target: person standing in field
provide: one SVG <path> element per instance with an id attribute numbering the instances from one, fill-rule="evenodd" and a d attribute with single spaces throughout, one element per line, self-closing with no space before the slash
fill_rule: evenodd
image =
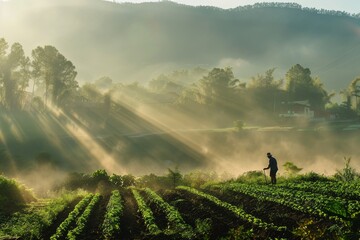
<path id="1" fill-rule="evenodd" d="M 267 153 L 267 157 L 269 158 L 269 163 L 268 167 L 263 169 L 264 170 L 270 169 L 270 173 L 271 181 L 272 184 L 276 184 L 276 174 L 278 170 L 277 164 L 277 160 L 270 154 L 272 153 Z"/>

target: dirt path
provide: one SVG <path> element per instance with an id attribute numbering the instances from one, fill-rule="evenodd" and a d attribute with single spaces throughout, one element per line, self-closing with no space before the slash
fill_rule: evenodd
<path id="1" fill-rule="evenodd" d="M 109 195 L 105 195 L 101 197 L 100 201 L 97 205 L 88 224 L 88 230 L 84 239 L 85 240 L 98 240 L 102 239 L 102 225 L 106 211 L 106 207 L 110 197 Z"/>
<path id="2" fill-rule="evenodd" d="M 121 229 L 121 236 L 119 239 L 127 240 L 144 239 L 143 235 L 142 230 L 146 229 L 143 222 L 141 217 L 137 211 L 138 209 L 137 205 L 133 196 L 130 190 L 126 189 L 126 190 L 122 191 L 122 195 L 124 206 L 124 213 L 122 218 L 121 219 L 120 227 Z"/>

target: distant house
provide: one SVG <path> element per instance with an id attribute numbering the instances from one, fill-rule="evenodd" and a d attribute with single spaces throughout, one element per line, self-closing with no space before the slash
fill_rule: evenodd
<path id="1" fill-rule="evenodd" d="M 311 110 L 311 106 L 308 100 L 303 100 L 305 101 L 296 101 L 283 103 L 284 105 L 282 112 L 282 113 L 279 114 L 279 117 L 284 118 L 306 118 L 310 119 L 314 118 L 315 114 L 313 110 Z"/>

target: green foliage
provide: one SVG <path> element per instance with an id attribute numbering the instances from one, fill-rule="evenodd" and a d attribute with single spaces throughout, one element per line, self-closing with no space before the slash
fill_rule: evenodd
<path id="1" fill-rule="evenodd" d="M 211 186 L 212 189 L 216 189 L 219 191 L 229 191 L 235 193 L 237 192 L 251 196 L 263 201 L 268 201 L 277 203 L 307 214 L 311 214 L 334 221 L 345 228 L 349 228 L 349 224 L 346 219 L 350 216 L 354 216 L 360 211 L 360 207 L 357 200 L 348 200 L 332 196 L 329 191 L 325 192 L 316 191 L 319 187 L 313 186 L 316 188 L 307 190 L 301 187 L 303 183 L 295 184 L 290 184 L 278 185 L 281 187 L 275 187 L 267 185 L 262 185 L 238 183 L 229 183 L 227 184 L 220 184 Z M 319 184 L 326 184 L 326 182 L 324 183 L 319 182 Z M 311 182 L 307 186 L 311 186 Z M 324 186 L 324 190 L 328 188 Z"/>
<path id="2" fill-rule="evenodd" d="M 287 79 L 286 89 L 290 97 L 290 101 L 300 101 L 309 100 L 310 104 L 313 108 L 321 110 L 325 109 L 325 105 L 329 100 L 328 95 L 319 79 L 313 79 L 311 76 L 311 72 L 309 68 L 303 68 L 300 64 L 296 64 L 290 68 L 286 74 L 286 81 Z"/>
<path id="3" fill-rule="evenodd" d="M 327 182 L 332 180 L 323 175 L 321 175 L 312 171 L 307 173 L 294 176 L 293 177 L 288 179 L 289 181 L 300 182 Z"/>
<path id="4" fill-rule="evenodd" d="M 110 198 L 106 208 L 106 211 L 103 224 L 102 225 L 102 229 L 103 239 L 107 240 L 116 239 L 119 237 L 120 229 L 121 228 L 120 224 L 121 216 L 122 218 L 124 208 L 120 194 L 119 190 L 114 190 Z"/>
<path id="5" fill-rule="evenodd" d="M 254 231 L 251 227 L 251 229 L 247 229 L 243 226 L 239 226 L 239 227 L 231 229 L 230 230 L 227 235 L 227 236 L 221 239 L 222 240 L 228 240 L 232 239 L 237 240 L 247 240 L 254 239 L 255 236 Z"/>
<path id="6" fill-rule="evenodd" d="M 75 190 L 80 188 L 92 192 L 98 191 L 105 194 L 111 192 L 113 189 L 121 187 L 126 187 L 135 185 L 136 180 L 134 176 L 130 174 L 121 176 L 114 174 L 110 176 L 108 174 L 104 169 L 100 169 L 90 174 L 78 173 L 70 173 L 64 183 L 59 185 L 59 188 L 64 187 L 70 190 Z"/>
<path id="7" fill-rule="evenodd" d="M 139 193 L 135 188 L 132 188 L 131 190 L 137 203 L 139 210 L 142 216 L 145 223 L 145 225 L 148 231 L 151 235 L 157 235 L 161 233 L 161 231 L 157 225 L 156 226 L 154 215 L 153 217 L 153 213 Z"/>
<path id="8" fill-rule="evenodd" d="M 195 222 L 195 230 L 197 233 L 197 234 L 201 236 L 201 239 L 208 240 L 210 240 L 210 231 L 212 227 L 213 224 L 212 219 L 208 218 L 204 219 L 196 219 Z"/>
<path id="9" fill-rule="evenodd" d="M 245 212 L 241 207 L 232 205 L 226 202 L 222 201 L 216 197 L 206 193 L 196 190 L 196 189 L 184 186 L 180 186 L 176 189 L 184 190 L 196 195 L 204 198 L 227 210 L 232 212 L 239 217 L 245 221 L 249 222 L 255 226 L 266 229 L 272 229 L 276 231 L 286 231 L 286 227 L 284 226 L 277 226 L 272 223 L 267 223 L 256 217 L 252 215 Z"/>
<path id="10" fill-rule="evenodd" d="M 248 86 L 248 88 L 254 88 L 263 89 L 268 91 L 271 90 L 278 89 L 282 86 L 283 82 L 282 80 L 275 80 L 273 74 L 275 70 L 275 68 L 274 68 L 267 70 L 265 73 L 265 75 L 258 74 L 256 77 L 252 77 L 252 78 Z"/>
<path id="11" fill-rule="evenodd" d="M 287 162 L 283 164 L 284 169 L 288 175 L 292 176 L 297 174 L 303 169 L 298 167 L 294 164 L 295 163 L 290 162 Z"/>
<path id="12" fill-rule="evenodd" d="M 191 239 L 193 236 L 193 234 L 191 226 L 185 223 L 185 222 L 178 211 L 174 207 L 170 205 L 166 202 L 157 194 L 149 188 L 145 188 L 144 190 L 148 197 L 150 202 L 152 202 L 156 204 L 166 215 L 166 217 L 168 221 L 168 229 L 172 234 L 175 233 L 180 233 L 183 238 L 186 239 Z"/>
<path id="13" fill-rule="evenodd" d="M 355 119 L 357 115 L 355 111 L 351 108 L 351 104 L 349 99 L 349 103 L 348 101 L 345 101 L 340 104 L 336 103 L 328 105 L 327 107 L 327 111 L 332 114 L 336 116 L 337 119 Z"/>
<path id="14" fill-rule="evenodd" d="M 103 181 L 107 181 L 109 180 L 109 176 L 106 171 L 107 170 L 101 169 L 99 169 L 92 173 L 91 178 L 94 180 L 92 181 L 98 182 Z"/>
<path id="15" fill-rule="evenodd" d="M 123 182 L 123 187 L 126 187 L 135 186 L 136 182 L 136 180 L 135 176 L 134 176 L 131 174 L 126 174 L 128 175 L 124 175 L 122 176 Z"/>
<path id="16" fill-rule="evenodd" d="M 96 206 L 100 200 L 101 198 L 100 194 L 95 194 L 88 205 L 85 209 L 83 213 L 81 215 L 76 221 L 76 227 L 68 232 L 67 235 L 67 239 L 72 240 L 81 239 L 82 233 L 83 235 L 86 229 L 87 225 L 87 224 L 92 216 L 93 213 Z"/>
<path id="17" fill-rule="evenodd" d="M 23 49 L 21 44 L 15 43 L 12 45 L 8 54 L 6 54 L 8 49 L 8 44 L 4 38 L 0 38 L 0 104 L 7 109 L 14 109 L 12 110 L 22 109 L 24 106 L 24 98 L 26 97 L 24 92 L 28 85 L 30 73 L 29 67 L 30 65 L 30 61 L 28 57 L 26 57 Z"/>
<path id="18" fill-rule="evenodd" d="M 23 186 L 13 179 L 10 179 L 0 175 L 0 213 L 3 212 L 10 212 L 23 205 L 32 201 L 36 200 L 32 193 Z"/>
<path id="19" fill-rule="evenodd" d="M 17 237 L 25 240 L 36 239 L 42 239 L 42 234 L 46 228 L 48 228 L 57 218 L 59 213 L 63 211 L 71 202 L 75 201 L 79 197 L 83 196 L 83 192 L 63 192 L 60 197 L 49 200 L 41 200 L 32 203 L 26 207 L 23 211 L 17 212 L 12 215 L 2 223 L 0 222 L 0 238 L 7 236 L 17 236 Z"/>
<path id="20" fill-rule="evenodd" d="M 237 177 L 236 182 L 243 182 L 260 183 L 264 183 L 264 172 L 262 171 L 248 171 Z"/>
<path id="21" fill-rule="evenodd" d="M 351 157 L 346 158 L 345 156 L 344 159 L 345 165 L 343 169 L 339 170 L 336 171 L 338 172 L 334 175 L 335 179 L 346 182 L 350 182 L 356 180 L 360 176 L 353 167 L 350 166 Z"/>
<path id="22" fill-rule="evenodd" d="M 220 181 L 220 177 L 218 175 L 215 171 L 211 172 L 199 171 L 194 171 L 184 175 L 184 180 L 183 180 L 185 185 L 190 186 L 196 188 L 202 187 L 204 185 L 209 184 Z"/>
<path id="23" fill-rule="evenodd" d="M 71 227 L 89 204 L 94 197 L 94 195 L 93 194 L 89 194 L 83 198 L 75 207 L 69 214 L 67 218 L 57 227 L 55 234 L 51 236 L 50 240 L 57 240 L 64 239 Z"/>
<path id="24" fill-rule="evenodd" d="M 167 188 L 171 188 L 172 187 L 172 183 L 168 177 L 166 176 L 159 176 L 152 173 L 151 174 L 145 175 L 139 178 L 137 186 L 144 187 L 148 187 L 155 190 Z"/>
<path id="25" fill-rule="evenodd" d="M 310 219 L 309 220 L 305 220 L 300 223 L 298 228 L 294 230 L 294 235 L 297 236 L 308 239 L 320 239 L 324 237 L 325 231 L 324 229 L 315 228 L 313 225 L 314 225 L 314 220 Z"/>
<path id="26" fill-rule="evenodd" d="M 33 78 L 37 79 L 37 83 L 45 89 L 45 104 L 47 103 L 48 97 L 52 96 L 52 102 L 57 105 L 63 107 L 71 103 L 75 94 L 76 89 L 78 88 L 78 84 L 75 78 L 77 74 L 75 67 L 72 62 L 68 60 L 53 46 L 48 45 L 43 47 L 38 47 L 32 51 L 32 56 L 33 60 L 31 64 L 32 64 L 34 70 L 32 74 Z"/>
<path id="27" fill-rule="evenodd" d="M 348 88 L 348 94 L 350 104 L 352 107 L 352 109 L 358 113 L 359 113 L 360 105 L 360 77 L 357 77 L 351 82 Z"/>
<path id="28" fill-rule="evenodd" d="M 220 107 L 225 109 L 230 107 L 231 100 L 230 99 L 234 96 L 235 92 L 235 88 L 238 86 L 239 80 L 235 78 L 231 68 L 227 68 L 223 69 L 219 68 L 214 68 L 209 72 L 207 76 L 205 76 L 199 81 L 198 88 L 199 92 L 198 99 L 199 103 L 204 105 Z"/>
<path id="29" fill-rule="evenodd" d="M 112 174 L 109 179 L 112 184 L 116 187 L 122 187 L 123 185 L 123 180 L 122 176 L 114 174 Z"/>

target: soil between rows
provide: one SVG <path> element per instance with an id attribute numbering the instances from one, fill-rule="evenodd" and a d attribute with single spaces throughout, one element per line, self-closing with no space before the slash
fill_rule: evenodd
<path id="1" fill-rule="evenodd" d="M 213 190 L 207 190 L 207 193 L 211 194 L 217 197 L 221 200 L 227 202 L 236 206 L 241 206 L 246 212 L 263 220 L 269 223 L 273 223 L 278 226 L 286 226 L 292 232 L 301 229 L 306 230 L 303 228 L 311 229 L 315 229 L 325 239 L 336 239 L 336 237 L 328 230 L 337 223 L 326 219 L 306 213 L 304 213 L 286 206 L 274 202 L 268 201 L 264 201 L 248 195 L 237 192 L 231 191 L 227 191 L 221 192 Z"/>
<path id="2" fill-rule="evenodd" d="M 170 203 L 178 209 L 184 220 L 200 233 L 199 238 L 201 234 L 201 228 L 206 228 L 203 223 L 208 223 L 208 235 L 209 239 L 217 239 L 228 236 L 229 232 L 232 235 L 237 232 L 241 232 L 242 235 L 246 235 L 246 232 L 252 231 L 258 239 L 266 239 L 278 237 L 296 239 L 290 232 L 278 232 L 271 230 L 260 229 L 241 219 L 230 211 L 218 206 L 212 202 L 183 190 L 176 190 L 174 191 L 165 191 L 161 193 L 164 200 Z"/>
<path id="3" fill-rule="evenodd" d="M 286 232 L 279 232 L 272 230 L 255 227 L 237 216 L 232 212 L 206 199 L 183 190 L 162 190 L 158 192 L 164 200 L 175 207 L 180 213 L 185 222 L 193 228 L 195 233 L 194 239 L 218 239 L 239 234 L 244 237 L 247 236 L 256 236 L 256 239 L 282 238 L 295 239 L 300 238 L 292 234 L 293 231 L 302 228 L 313 229 L 313 233 L 322 229 L 328 232 L 318 232 L 326 239 L 336 239 L 328 230 L 334 223 L 328 220 L 309 215 L 279 204 L 267 201 L 262 201 L 244 194 L 229 191 L 221 192 L 213 190 L 207 190 L 207 192 L 223 201 L 233 205 L 242 207 L 246 212 L 268 223 L 273 223 L 278 226 L 287 226 L 290 231 Z M 129 189 L 121 189 L 121 193 L 124 209 L 120 224 L 120 231 L 116 234 L 115 239 L 181 239 L 180 234 L 168 235 L 161 234 L 157 236 L 152 236 L 147 234 L 146 227 L 142 217 L 138 210 L 137 203 Z M 102 239 L 102 234 L 101 229 L 110 195 L 104 195 L 96 206 L 92 215 L 88 223 L 87 231 L 81 238 L 85 240 L 94 240 Z M 78 199 L 67 206 L 58 216 L 51 226 L 46 229 L 43 234 L 43 239 L 49 239 L 51 235 L 55 233 L 56 229 L 74 208 L 80 199 Z M 149 204 L 146 194 L 142 194 L 154 214 L 156 223 L 162 231 L 167 230 L 168 224 L 165 213 L 155 204 Z"/>

